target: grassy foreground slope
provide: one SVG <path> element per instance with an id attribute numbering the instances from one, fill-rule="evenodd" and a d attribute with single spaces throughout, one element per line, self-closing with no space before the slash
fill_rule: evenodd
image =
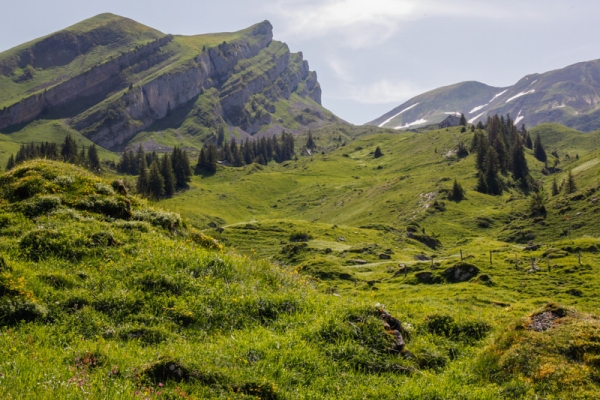
<path id="1" fill-rule="evenodd" d="M 222 168 L 213 176 L 195 178 L 189 191 L 164 202 L 167 207 L 180 211 L 195 225 L 246 254 L 258 254 L 284 266 L 293 266 L 316 279 L 322 290 L 349 299 L 370 299 L 398 312 L 407 320 L 420 314 L 421 306 L 459 322 L 463 318 L 479 318 L 493 326 L 489 347 L 480 342 L 476 355 L 462 366 L 500 385 L 493 396 L 511 398 L 542 396 L 549 398 L 592 398 L 599 366 L 595 364 L 597 318 L 569 309 L 570 316 L 557 318 L 562 324 L 540 332 L 528 328 L 537 315 L 555 316 L 543 306 L 555 301 L 591 314 L 597 312 L 599 257 L 598 202 L 600 155 L 597 132 L 588 134 L 544 124 L 531 132 L 542 136 L 551 166 L 555 159 L 549 154 L 556 149 L 559 156 L 558 172 L 547 176 L 541 173 L 544 165 L 527 152 L 530 173 L 543 185 L 547 200 L 545 217 L 530 211 L 531 196 L 512 186 L 511 178 L 504 178 L 507 185 L 503 196 L 490 196 L 476 192 L 475 154 L 459 159 L 454 152 L 460 140 L 468 145 L 473 134 L 454 128 L 419 133 L 381 134 L 366 136 L 333 150 L 277 165 Z M 478 268 L 478 274 L 456 284 L 447 271 L 461 264 L 461 251 L 465 262 Z M 551 196 L 551 184 L 555 178 L 560 186 L 571 169 L 577 183 L 577 191 Z M 458 202 L 446 198 L 455 177 L 467 191 L 466 199 Z M 428 353 L 441 357 L 443 366 L 453 365 L 449 348 L 431 347 Z M 385 155 L 379 159 L 372 156 L 378 145 Z M 530 314 L 535 308 L 542 308 L 536 315 Z M 527 250 L 530 241 L 537 246 Z M 518 355 L 532 355 L 530 360 Z"/>
<path id="2" fill-rule="evenodd" d="M 455 344 L 445 334 L 434 329 L 426 318 L 435 313 L 435 304 L 414 304 L 403 319 L 411 333 L 408 337 L 412 358 L 406 359 L 389 351 L 393 343 L 370 300 L 346 299 L 317 292 L 305 278 L 294 270 L 277 268 L 263 261 L 227 252 L 215 241 L 186 225 L 177 214 L 151 209 L 142 201 L 123 192 L 117 181 L 113 186 L 76 167 L 56 162 L 32 161 L 0 176 L 0 313 L 1 393 L 2 398 L 268 398 L 388 397 L 401 392 L 399 398 L 413 398 L 429 393 L 429 397 L 494 398 L 498 388 L 462 367 L 474 351 L 474 345 L 491 329 L 487 323 L 472 316 L 450 323 Z M 449 364 L 448 349 L 456 360 Z"/>

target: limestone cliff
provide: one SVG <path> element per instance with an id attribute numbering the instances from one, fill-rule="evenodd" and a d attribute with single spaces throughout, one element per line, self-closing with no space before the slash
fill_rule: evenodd
<path id="1" fill-rule="evenodd" d="M 76 63 L 83 63 L 110 42 L 96 39 L 98 28 L 77 34 L 60 32 L 12 53 L 11 57 L 0 55 L 0 72 L 11 79 L 8 89 L 30 88 L 0 111 L 0 130 L 15 129 L 36 119 L 66 119 L 71 126 L 99 145 L 112 150 L 123 149 L 137 134 L 174 114 L 186 113 L 177 125 L 190 118 L 187 134 L 209 136 L 211 130 L 219 125 L 226 126 L 243 135 L 267 134 L 283 130 L 297 131 L 338 119 L 321 106 L 321 92 L 316 73 L 310 70 L 301 53 L 291 53 L 287 45 L 273 40 L 273 27 L 267 20 L 240 32 L 190 37 L 164 35 L 153 31 L 151 38 L 146 32 L 141 43 L 112 55 L 67 78 L 57 73 L 55 81 L 39 82 L 42 71 L 73 70 Z M 63 43 L 57 56 L 45 47 L 57 42 Z M 96 42 L 89 44 L 92 30 Z M 0 75 L 0 89 L 4 82 Z"/>

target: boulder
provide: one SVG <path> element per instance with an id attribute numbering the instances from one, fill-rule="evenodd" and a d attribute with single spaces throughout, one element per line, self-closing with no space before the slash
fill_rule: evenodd
<path id="1" fill-rule="evenodd" d="M 392 257 L 388 254 L 383 253 L 379 254 L 379 258 L 383 260 L 390 260 L 391 258 Z"/>
<path id="2" fill-rule="evenodd" d="M 439 283 L 440 281 L 440 277 L 435 275 L 431 272 L 427 271 L 423 271 L 415 274 L 415 276 L 420 283 L 430 284 Z"/>
<path id="3" fill-rule="evenodd" d="M 480 271 L 475 265 L 464 262 L 460 262 L 449 268 L 444 271 L 444 276 L 448 282 L 454 283 L 463 282 L 467 281 L 478 275 Z"/>

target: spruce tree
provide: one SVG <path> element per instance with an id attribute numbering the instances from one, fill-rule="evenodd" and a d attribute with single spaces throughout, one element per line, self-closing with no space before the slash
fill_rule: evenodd
<path id="1" fill-rule="evenodd" d="M 553 180 L 551 192 L 552 196 L 554 196 L 558 195 L 560 191 L 557 183 L 556 176 L 555 176 Z"/>
<path id="2" fill-rule="evenodd" d="M 206 162 L 206 172 L 212 173 L 216 172 L 217 168 L 217 149 L 213 144 L 209 144 L 207 151 Z"/>
<path id="3" fill-rule="evenodd" d="M 573 193 L 577 190 L 577 186 L 574 177 L 571 170 L 568 171 L 567 179 L 565 183 L 565 194 L 569 194 Z"/>
<path id="4" fill-rule="evenodd" d="M 521 140 L 517 138 L 513 144 L 511 153 L 510 164 L 510 170 L 514 179 L 521 182 L 525 186 L 529 175 L 528 165 L 525 156 Z"/>
<path id="5" fill-rule="evenodd" d="M 153 199 L 158 200 L 165 192 L 165 188 L 164 179 L 161 174 L 158 161 L 154 161 L 151 166 L 148 177 L 148 195 Z"/>
<path id="6" fill-rule="evenodd" d="M 198 158 L 197 163 L 195 170 L 196 174 L 200 174 L 206 171 L 207 163 L 207 157 L 205 152 L 205 148 L 201 148 Z"/>
<path id="7" fill-rule="evenodd" d="M 77 164 L 80 165 L 87 166 L 87 160 L 86 155 L 85 146 L 82 146 L 82 148 L 77 158 Z"/>
<path id="8" fill-rule="evenodd" d="M 93 144 L 89 147 L 88 152 L 88 164 L 90 169 L 94 171 L 99 171 L 101 168 L 101 166 L 99 158 L 95 144 Z"/>
<path id="9" fill-rule="evenodd" d="M 161 174 L 164 179 L 164 193 L 166 196 L 170 196 L 174 195 L 175 191 L 175 187 L 176 181 L 171 159 L 168 153 L 164 153 L 161 162 Z"/>
<path id="10" fill-rule="evenodd" d="M 13 155 L 11 154 L 8 160 L 6 168 L 6 171 L 8 171 L 14 168 L 15 166 L 15 160 Z"/>
<path id="11" fill-rule="evenodd" d="M 72 138 L 71 134 L 67 134 L 61 148 L 61 154 L 63 161 L 73 163 L 77 163 L 78 154 L 77 145 L 76 141 Z"/>
<path id="12" fill-rule="evenodd" d="M 461 185 L 458 183 L 457 179 L 455 179 L 452 190 L 450 196 L 451 199 L 457 201 L 463 200 L 465 195 L 465 192 Z"/>
<path id="13" fill-rule="evenodd" d="M 148 175 L 148 171 L 146 161 L 146 156 L 142 156 L 140 159 L 140 163 L 138 169 L 139 173 L 136 186 L 138 194 L 142 196 L 148 196 L 149 184 L 148 179 L 149 179 Z"/>
<path id="14" fill-rule="evenodd" d="M 383 154 L 379 146 L 377 146 L 375 151 L 374 154 L 374 158 L 379 158 L 383 156 Z"/>
<path id="15" fill-rule="evenodd" d="M 306 148 L 312 150 L 316 149 L 316 144 L 313 138 L 311 130 L 310 132 L 309 130 L 306 144 Z"/>
<path id="16" fill-rule="evenodd" d="M 539 133 L 537 133 L 535 141 L 533 146 L 534 154 L 535 158 L 542 162 L 546 162 L 547 160 L 547 156 L 540 137 Z"/>
<path id="17" fill-rule="evenodd" d="M 459 121 L 459 125 L 461 126 L 465 126 L 467 125 L 467 121 L 465 115 L 461 113 L 460 119 Z"/>

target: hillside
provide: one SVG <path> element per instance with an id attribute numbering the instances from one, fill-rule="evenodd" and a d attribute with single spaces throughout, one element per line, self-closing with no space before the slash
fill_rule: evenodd
<path id="1" fill-rule="evenodd" d="M 529 215 L 529 197 L 515 188 L 499 197 L 474 192 L 474 154 L 458 159 L 452 151 L 459 140 L 469 142 L 471 134 L 452 128 L 418 134 L 371 132 L 374 128 L 347 128 L 344 124 L 314 131 L 320 154 L 280 164 L 221 167 L 214 176 L 195 176 L 190 190 L 159 204 L 184 215 L 160 210 L 125 192 L 119 180 L 110 183 L 71 165 L 47 161 L 28 162 L 0 176 L 1 339 L 3 357 L 12 361 L 0 368 L 2 397 L 46 396 L 100 398 L 178 397 L 201 398 L 361 398 L 451 398 L 480 399 L 546 397 L 592 398 L 597 392 L 597 332 L 596 301 L 600 242 L 595 219 L 600 137 L 552 125 L 537 127 L 549 150 L 559 151 L 561 173 L 545 177 L 539 171 L 543 165 L 527 155 L 533 174 L 548 186 L 555 175 L 561 180 L 571 168 L 579 188 L 574 194 L 550 197 L 545 218 Z M 401 321 L 403 345 L 380 318 L 382 307 Z M 446 199 L 446 191 L 455 177 L 467 188 L 467 199 L 457 202 Z M 372 158 L 377 145 L 384 156 Z M 541 246 L 525 250 L 530 240 Z M 564 215 L 572 216 L 569 233 Z M 527 364 L 518 354 L 528 354 Z"/>
<path id="2" fill-rule="evenodd" d="M 321 90 L 315 72 L 311 71 L 300 53 L 291 53 L 285 44 L 273 40 L 272 26 L 267 20 L 239 32 L 184 36 L 166 35 L 128 19 L 110 14 L 102 14 L 61 31 L 0 53 L 0 133 L 17 134 L 35 120 L 60 120 L 95 143 L 109 150 L 122 150 L 132 141 L 145 142 L 148 149 L 161 149 L 177 143 L 198 148 L 221 127 L 238 140 L 258 134 L 271 135 L 285 130 L 300 132 L 338 119 L 320 105 Z"/>
<path id="3" fill-rule="evenodd" d="M 493 87 L 477 82 L 464 82 L 430 91 L 413 98 L 367 124 L 397 129 L 405 129 L 439 123 L 449 115 L 462 112 L 471 123 L 484 122 L 487 117 L 496 114 L 504 115 L 509 114 L 519 124 L 523 123 L 530 127 L 545 123 L 558 123 L 580 131 L 588 132 L 598 129 L 600 112 L 600 59 L 576 64 L 560 69 L 544 73 L 527 75 L 511 86 L 502 88 Z"/>

